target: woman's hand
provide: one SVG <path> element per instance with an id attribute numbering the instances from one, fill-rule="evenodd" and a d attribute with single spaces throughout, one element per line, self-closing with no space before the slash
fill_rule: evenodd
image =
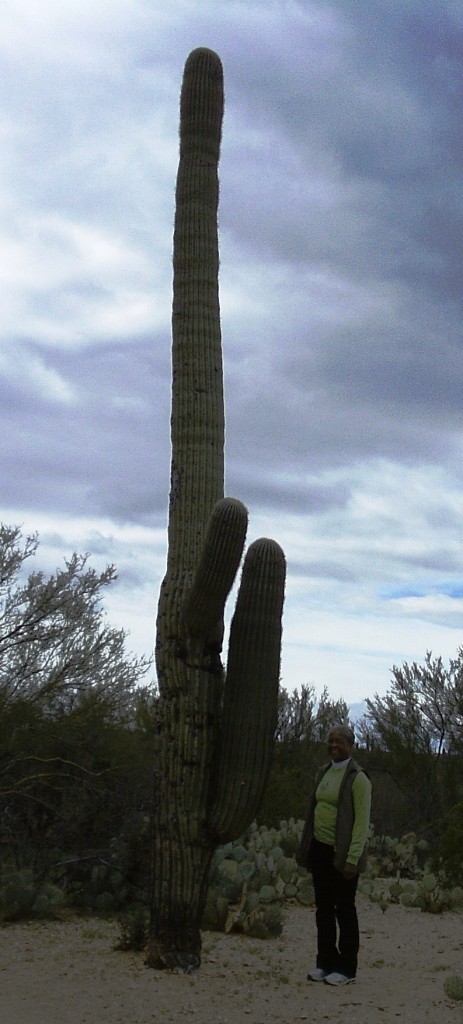
<path id="1" fill-rule="evenodd" d="M 352 880 L 357 874 L 357 869 L 356 865 L 347 862 L 344 866 L 342 873 L 344 878 L 347 880 Z"/>

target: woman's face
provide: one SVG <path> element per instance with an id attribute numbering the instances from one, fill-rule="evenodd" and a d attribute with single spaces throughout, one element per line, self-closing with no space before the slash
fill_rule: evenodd
<path id="1" fill-rule="evenodd" d="M 335 729 L 332 729 L 328 735 L 328 751 L 330 756 L 334 762 L 339 762 L 350 757 L 351 751 L 351 745 L 345 737 Z"/>

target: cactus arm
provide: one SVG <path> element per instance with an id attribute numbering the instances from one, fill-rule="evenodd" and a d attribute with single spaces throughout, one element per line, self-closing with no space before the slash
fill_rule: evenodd
<path id="1" fill-rule="evenodd" d="M 188 637 L 212 638 L 214 630 L 222 626 L 225 603 L 234 581 L 241 559 L 246 536 L 247 524 L 247 509 L 238 499 L 224 498 L 216 506 L 212 514 L 202 553 L 194 578 L 183 607 L 183 616 L 185 633 Z"/>
<path id="2" fill-rule="evenodd" d="M 260 538 L 250 546 L 245 559 L 236 607 L 231 626 L 222 722 L 219 747 L 220 751 L 214 801 L 208 816 L 208 825 L 221 843 L 239 836 L 252 820 L 260 802 L 267 777 L 276 724 L 281 642 L 281 627 L 285 580 L 285 560 L 282 548 L 274 541 Z"/>

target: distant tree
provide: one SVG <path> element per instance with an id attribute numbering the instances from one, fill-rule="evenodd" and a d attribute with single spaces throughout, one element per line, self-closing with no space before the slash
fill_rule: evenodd
<path id="1" fill-rule="evenodd" d="M 349 725 L 349 709 L 347 704 L 343 698 L 335 700 L 329 696 L 328 688 L 325 686 L 318 701 L 315 718 L 313 740 L 323 743 L 326 739 L 329 731 L 334 725 L 339 724 Z"/>
<path id="2" fill-rule="evenodd" d="M 457 652 L 457 658 L 450 660 L 449 677 L 450 725 L 447 740 L 447 748 L 449 753 L 456 753 L 463 754 L 463 646 Z"/>
<path id="3" fill-rule="evenodd" d="M 449 662 L 449 667 L 445 668 L 441 657 L 432 658 L 432 652 L 428 651 L 423 665 L 403 663 L 402 667 L 394 666 L 392 670 L 392 684 L 386 696 L 366 700 L 367 712 L 362 725 L 362 737 L 369 736 L 372 743 L 386 750 L 406 749 L 415 754 L 430 754 L 438 760 L 443 753 L 462 748 L 463 704 L 463 648 L 459 649 L 457 658 Z"/>
<path id="4" fill-rule="evenodd" d="M 316 700 L 315 688 L 311 685 L 302 685 L 301 690 L 294 689 L 291 695 L 285 689 L 280 688 L 278 700 L 278 717 L 275 737 L 278 742 L 289 742 L 298 743 L 304 740 L 312 740 L 315 716 Z"/>
<path id="5" fill-rule="evenodd" d="M 18 863 L 44 857 L 51 846 L 67 847 L 93 842 L 121 818 L 122 808 L 132 802 L 138 783 L 127 784 L 127 770 L 132 768 L 140 743 L 136 747 L 130 736 L 138 726 L 141 737 L 147 731 L 136 723 L 149 706 L 148 689 L 138 690 L 138 684 L 150 666 L 149 659 L 126 656 L 124 631 L 108 626 L 101 604 L 103 590 L 115 580 L 115 567 L 109 566 L 99 574 L 87 565 L 87 556 L 75 554 L 49 577 L 40 571 L 27 572 L 28 562 L 37 554 L 38 542 L 36 535 L 23 538 L 20 528 L 1 525 L 0 530 L 0 836 L 4 850 L 13 850 Z"/>
<path id="6" fill-rule="evenodd" d="M 444 755 L 463 752 L 463 647 L 454 658 L 446 669 L 441 657 L 432 658 L 432 652 L 428 651 L 423 665 L 404 663 L 401 667 L 393 666 L 391 687 L 384 697 L 377 696 L 366 701 L 367 711 L 358 728 L 363 744 L 369 749 L 388 752 L 388 770 L 402 793 L 408 795 L 411 817 L 422 822 L 436 821 L 457 799 L 460 785 L 460 758 L 455 759 Z"/>
<path id="7" fill-rule="evenodd" d="M 331 699 L 326 686 L 318 699 L 314 685 L 302 685 L 300 691 L 294 689 L 291 695 L 285 689 L 280 689 L 279 696 L 276 736 L 277 741 L 297 743 L 302 742 L 324 742 L 331 727 L 336 724 L 349 724 L 349 708 L 343 698 L 337 700 Z"/>
<path id="8" fill-rule="evenodd" d="M 108 626 L 101 603 L 103 590 L 116 580 L 116 570 L 111 564 L 99 573 L 87 565 L 88 556 L 74 553 L 64 566 L 49 577 L 39 570 L 25 576 L 25 563 L 37 553 L 38 536 L 22 537 L 20 528 L 0 525 L 0 713 L 18 701 L 27 702 L 30 707 L 54 717 L 71 711 L 91 698 L 104 703 L 110 716 L 123 717 L 131 712 L 135 687 L 149 667 L 149 659 L 128 656 L 125 650 L 126 632 Z"/>

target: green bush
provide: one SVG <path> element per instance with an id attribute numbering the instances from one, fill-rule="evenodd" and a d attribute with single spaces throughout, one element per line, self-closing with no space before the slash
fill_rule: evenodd
<path id="1" fill-rule="evenodd" d="M 454 975 L 449 975 L 444 982 L 444 989 L 445 993 L 450 999 L 459 1001 L 463 1000 L 463 980 L 460 976 Z"/>
<path id="2" fill-rule="evenodd" d="M 246 932 L 251 937 L 260 938 L 264 939 L 277 937 L 282 933 L 283 927 L 283 909 L 281 904 L 273 904 L 262 905 L 251 912 Z"/>
<path id="3" fill-rule="evenodd" d="M 449 815 L 447 827 L 440 839 L 435 853 L 432 858 L 432 868 L 442 873 L 448 883 L 454 885 L 463 885 L 463 864 L 462 860 L 463 838 L 463 801 L 453 807 Z"/>
<path id="4" fill-rule="evenodd" d="M 64 893 L 59 887 L 46 883 L 37 882 L 31 870 L 5 872 L 0 879 L 0 922 L 9 922 L 34 917 L 49 917 L 54 916 L 57 910 L 62 907 L 65 901 Z"/>
<path id="5" fill-rule="evenodd" d="M 144 906 L 139 905 L 128 911 L 120 914 L 118 921 L 120 932 L 120 936 L 118 941 L 115 946 L 115 950 L 126 951 L 142 951 L 146 947 L 148 936 L 148 911 Z"/>
<path id="6" fill-rule="evenodd" d="M 31 912 L 38 895 L 39 887 L 34 881 L 33 873 L 29 870 L 22 870 L 3 875 L 0 882 L 0 921 L 14 921 L 28 916 Z"/>
<path id="7" fill-rule="evenodd" d="M 32 907 L 32 913 L 34 917 L 53 917 L 58 910 L 64 905 L 65 900 L 64 893 L 57 887 L 46 883 L 40 890 Z"/>

